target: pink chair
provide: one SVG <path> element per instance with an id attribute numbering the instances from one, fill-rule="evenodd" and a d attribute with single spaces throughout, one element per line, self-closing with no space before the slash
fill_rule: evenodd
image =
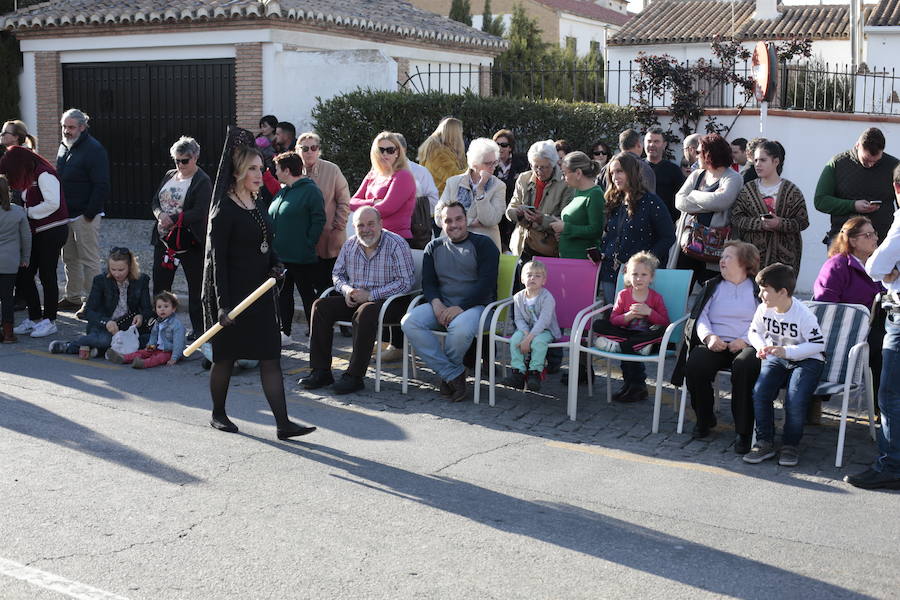
<path id="1" fill-rule="evenodd" d="M 570 348 L 571 343 L 568 331 L 579 322 L 584 315 L 602 304 L 597 299 L 597 292 L 600 267 L 585 259 L 541 258 L 536 259 L 546 265 L 548 274 L 546 289 L 554 296 L 558 323 L 563 332 L 563 337 L 550 344 L 550 348 Z M 496 371 L 496 342 L 510 344 L 511 338 L 497 334 L 497 323 L 502 307 L 514 303 L 512 298 L 496 308 L 490 328 L 489 367 L 489 402 L 492 407 L 495 403 Z M 578 378 L 571 372 L 570 377 Z"/>

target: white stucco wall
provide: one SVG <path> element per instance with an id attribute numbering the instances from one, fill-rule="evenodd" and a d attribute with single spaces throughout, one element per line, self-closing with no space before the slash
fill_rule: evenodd
<path id="1" fill-rule="evenodd" d="M 307 51 L 285 49 L 281 44 L 266 44 L 263 53 L 264 114 L 277 114 L 279 119 L 291 122 L 296 126 L 298 133 L 312 128 L 311 112 L 316 103 L 316 95 L 325 99 L 361 88 L 395 90 L 397 85 L 397 64 L 392 58 L 377 50 L 341 50 Z"/>
<path id="2" fill-rule="evenodd" d="M 877 70 L 894 69 L 898 63 L 898 55 L 900 55 L 900 27 L 867 27 L 865 31 L 866 42 L 864 59 L 868 66 Z"/>
<path id="3" fill-rule="evenodd" d="M 566 13 L 561 13 L 559 19 L 559 43 L 561 48 L 566 49 L 566 37 L 575 37 L 578 56 L 585 56 L 590 52 L 591 41 L 598 42 L 601 52 L 606 53 L 604 29 L 608 29 L 608 35 L 612 35 L 621 28 L 610 24 L 604 24 L 598 21 Z"/>
<path id="4" fill-rule="evenodd" d="M 830 216 L 816 211 L 813 204 L 815 188 L 824 165 L 835 155 L 851 148 L 862 131 L 870 126 L 879 127 L 885 134 L 887 141 L 886 152 L 895 156 L 900 156 L 900 124 L 843 120 L 836 118 L 825 120 L 794 117 L 769 116 L 766 120 L 764 130 L 760 133 L 760 117 L 754 116 L 740 116 L 729 134 L 728 139 L 762 137 L 778 140 L 787 149 L 783 177 L 795 183 L 803 193 L 807 202 L 810 225 L 803 233 L 804 248 L 797 290 L 806 293 L 811 292 L 813 284 L 820 268 L 826 259 L 826 248 L 821 240 L 830 228 Z M 730 124 L 734 116 L 723 116 L 718 118 L 719 123 Z M 811 132 L 815 132 L 815 143 L 810 143 Z M 680 147 L 676 152 L 676 159 L 681 159 Z M 662 119 L 666 127 L 668 118 Z"/>

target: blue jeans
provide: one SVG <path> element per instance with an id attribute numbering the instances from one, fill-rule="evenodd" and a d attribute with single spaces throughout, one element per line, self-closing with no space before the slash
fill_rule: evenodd
<path id="1" fill-rule="evenodd" d="M 464 373 L 463 358 L 478 332 L 479 321 L 485 306 L 475 306 L 457 315 L 446 329 L 447 333 L 442 349 L 440 341 L 433 331 L 445 330 L 437 321 L 430 303 L 425 303 L 416 307 L 402 319 L 402 330 L 425 363 L 445 381 L 450 381 Z"/>
<path id="2" fill-rule="evenodd" d="M 512 335 L 510 349 L 511 359 L 510 363 L 512 368 L 524 372 L 528 370 L 537 371 L 543 371 L 549 343 L 553 342 L 553 336 L 549 331 L 545 330 L 532 339 L 529 365 L 527 370 L 525 362 L 525 356 L 520 349 L 519 345 L 526 334 L 519 329 Z"/>
<path id="3" fill-rule="evenodd" d="M 100 328 L 88 325 L 86 334 L 67 344 L 65 351 L 68 354 L 78 354 L 80 346 L 86 346 L 98 349 L 98 354 L 102 356 L 111 346 L 112 336 L 104 326 Z M 140 347 L 143 348 L 149 339 L 149 333 L 140 333 L 139 338 Z"/>
<path id="4" fill-rule="evenodd" d="M 785 419 L 782 436 L 782 445 L 797 446 L 802 436 L 809 402 L 819 382 L 824 366 L 824 361 L 811 358 L 798 361 L 770 357 L 762 361 L 760 374 L 753 391 L 753 400 L 756 423 L 756 434 L 759 441 L 774 442 L 774 402 L 781 388 L 786 386 L 787 391 L 784 403 Z"/>
<path id="5" fill-rule="evenodd" d="M 883 343 L 882 357 L 883 361 L 878 398 L 878 402 L 881 413 L 881 426 L 878 432 L 879 455 L 873 468 L 878 471 L 900 476 L 900 315 L 889 315 L 885 325 L 886 333 Z"/>

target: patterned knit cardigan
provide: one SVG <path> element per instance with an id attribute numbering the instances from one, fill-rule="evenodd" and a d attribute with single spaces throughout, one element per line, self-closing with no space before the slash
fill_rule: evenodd
<path id="1" fill-rule="evenodd" d="M 764 202 L 756 181 L 745 184 L 733 206 L 731 216 L 732 238 L 751 243 L 759 249 L 761 260 L 760 268 L 779 262 L 791 266 L 798 274 L 802 255 L 802 241 L 801 232 L 809 226 L 808 215 L 804 196 L 798 187 L 786 179 L 782 179 L 774 212 L 782 220 L 777 230 L 768 231 L 763 229 L 761 215 L 769 212 Z"/>

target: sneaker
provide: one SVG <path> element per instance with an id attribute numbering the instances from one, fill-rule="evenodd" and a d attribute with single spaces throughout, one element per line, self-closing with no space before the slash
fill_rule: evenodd
<path id="1" fill-rule="evenodd" d="M 540 391 L 543 375 L 541 371 L 531 370 L 526 373 L 526 385 L 528 390 L 536 392 Z"/>
<path id="2" fill-rule="evenodd" d="M 49 352 L 53 354 L 60 354 L 65 352 L 67 346 L 67 342 L 60 340 L 55 340 L 50 342 L 48 349 Z"/>
<path id="3" fill-rule="evenodd" d="M 98 354 L 98 349 L 88 346 L 80 346 L 78 354 L 80 359 L 86 360 L 91 358 L 95 358 Z"/>
<path id="4" fill-rule="evenodd" d="M 621 350 L 620 343 L 602 336 L 595 339 L 594 346 L 599 350 L 612 353 L 619 353 Z"/>
<path id="5" fill-rule="evenodd" d="M 281 335 L 281 346 L 284 347 L 289 346 L 294 344 L 296 342 L 288 335 L 283 332 L 279 335 Z"/>
<path id="6" fill-rule="evenodd" d="M 44 319 L 33 326 L 33 329 L 30 334 L 31 337 L 36 338 L 45 337 L 57 333 L 58 331 L 56 324 L 48 319 Z"/>
<path id="7" fill-rule="evenodd" d="M 799 461 L 799 449 L 795 446 L 784 445 L 780 450 L 778 464 L 782 466 L 792 467 L 797 465 Z"/>
<path id="8" fill-rule="evenodd" d="M 509 374 L 501 380 L 501 384 L 509 388 L 520 390 L 525 387 L 526 379 L 526 375 L 518 369 L 511 369 Z"/>
<path id="9" fill-rule="evenodd" d="M 757 441 L 756 445 L 754 445 L 750 452 L 743 456 L 743 460 L 748 463 L 757 464 L 769 459 L 773 458 L 776 454 L 773 443 L 764 441 Z"/>
<path id="10" fill-rule="evenodd" d="M 132 362 L 131 366 L 135 369 L 144 369 L 145 367 L 143 359 L 139 358 L 135 358 Z"/>
<path id="11" fill-rule="evenodd" d="M 36 323 L 27 318 L 12 330 L 14 333 L 20 335 L 29 333 L 33 331 L 35 327 Z"/>
<path id="12" fill-rule="evenodd" d="M 403 355 L 402 349 L 394 346 L 390 346 L 387 350 L 382 349 L 382 353 L 381 357 L 382 363 L 395 362 L 400 361 Z"/>
<path id="13" fill-rule="evenodd" d="M 865 489 L 900 489 L 900 476 L 883 472 L 870 468 L 860 473 L 845 476 L 844 481 L 858 488 Z"/>
<path id="14" fill-rule="evenodd" d="M 87 320 L 86 313 L 86 303 L 81 306 L 81 308 L 75 313 L 75 317 L 79 319 L 80 320 Z"/>
<path id="15" fill-rule="evenodd" d="M 111 348 L 106 351 L 105 356 L 106 360 L 113 363 L 118 364 L 124 364 L 124 356 L 120 353 Z"/>

